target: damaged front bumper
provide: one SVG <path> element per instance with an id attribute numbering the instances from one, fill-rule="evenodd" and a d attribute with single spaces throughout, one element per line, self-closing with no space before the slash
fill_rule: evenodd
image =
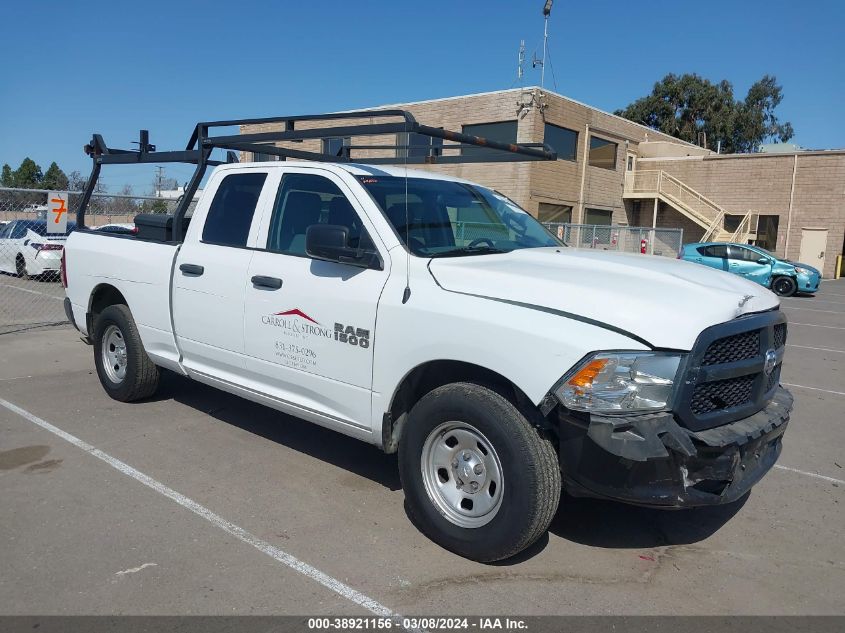
<path id="1" fill-rule="evenodd" d="M 723 504 L 737 500 L 762 478 L 775 463 L 781 451 L 781 439 L 789 420 L 793 399 L 788 390 L 778 387 L 772 399 L 764 409 L 744 419 L 703 431 L 692 431 L 680 426 L 670 412 L 623 417 L 577 414 L 561 409 L 559 415 L 560 453 L 561 467 L 568 492 L 573 495 L 607 498 L 640 505 L 673 508 Z"/>

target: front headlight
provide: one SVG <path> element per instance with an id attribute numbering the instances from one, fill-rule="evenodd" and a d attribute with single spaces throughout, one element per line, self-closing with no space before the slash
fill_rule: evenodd
<path id="1" fill-rule="evenodd" d="M 668 407 L 671 400 L 676 375 L 682 358 L 681 354 L 653 352 L 598 352 L 585 360 L 564 378 L 554 391 L 555 395 L 564 406 L 572 410 L 605 413 L 615 413 L 662 410 Z"/>
<path id="2" fill-rule="evenodd" d="M 801 267 L 795 267 L 795 271 L 797 274 L 801 274 L 810 275 L 811 271 L 805 268 Z"/>

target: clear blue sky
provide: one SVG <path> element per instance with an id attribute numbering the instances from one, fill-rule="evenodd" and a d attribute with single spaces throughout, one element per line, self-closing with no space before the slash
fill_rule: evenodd
<path id="1" fill-rule="evenodd" d="M 96 130 L 112 145 L 126 148 L 144 126 L 160 149 L 181 148 L 197 120 L 331 111 L 508 88 L 515 82 L 518 41 L 525 38 L 528 58 L 542 40 L 542 0 L 476 0 L 256 2 L 249 0 L 73 2 L 43 1 L 6 3 L 2 11 L 4 28 L 0 43 L 3 67 L 0 83 L 0 162 L 16 166 L 28 155 L 45 169 L 53 159 L 66 171 L 91 169 L 80 148 Z M 728 79 L 742 98 L 751 83 L 766 73 L 777 75 L 786 96 L 777 113 L 797 130 L 793 141 L 810 148 L 845 147 L 845 30 L 845 3 L 832 0 L 812 2 L 711 0 L 704 4 L 680 1 L 625 2 L 556 0 L 550 23 L 550 48 L 558 92 L 610 112 L 649 92 L 653 83 L 667 73 L 696 72 L 712 80 Z M 112 190 L 129 181 L 139 194 L 150 190 L 150 173 L 106 173 L 106 183 Z M 168 175 L 184 180 L 191 174 L 188 166 L 167 166 Z M 524 84 L 539 84 L 539 72 L 529 67 Z M 549 71 L 545 85 L 555 88 Z"/>

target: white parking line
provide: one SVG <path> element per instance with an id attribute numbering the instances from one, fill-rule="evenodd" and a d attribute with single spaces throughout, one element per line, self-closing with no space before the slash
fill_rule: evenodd
<path id="1" fill-rule="evenodd" d="M 8 288 L 14 290 L 25 292 L 32 294 L 41 295 L 53 299 L 63 301 L 63 297 L 57 297 L 46 293 L 24 288 L 23 288 L 8 284 L 0 284 L 0 287 Z"/>
<path id="2" fill-rule="evenodd" d="M 786 383 L 781 383 L 782 385 L 810 390 L 819 391 L 836 395 L 841 395 L 845 396 L 845 392 L 836 391 L 819 388 L 800 385 L 796 384 Z"/>
<path id="3" fill-rule="evenodd" d="M 388 617 L 399 617 L 392 610 L 349 586 L 259 538 L 249 532 L 214 513 L 207 508 L 119 460 L 12 403 L 0 398 L 0 405 L 106 463 L 122 473 L 132 478 L 204 519 L 216 527 L 267 555 L 286 566 L 320 584 L 350 601 L 379 616 Z"/>
<path id="4" fill-rule="evenodd" d="M 830 301 L 828 300 L 814 298 L 811 300 L 813 304 L 818 303 L 828 303 L 840 305 L 845 305 L 845 302 L 835 301 Z M 802 302 L 806 302 L 806 299 L 798 299 L 794 298 L 782 297 L 780 301 L 790 300 Z M 844 296 L 842 295 L 835 295 L 838 296 Z"/>
<path id="5" fill-rule="evenodd" d="M 802 307 L 790 306 L 783 305 L 782 308 L 788 310 L 798 310 L 825 313 L 839 314 L 842 315 L 843 313 L 842 311 L 830 310 L 825 310 L 806 308 Z"/>
<path id="6" fill-rule="evenodd" d="M 788 344 L 785 346 L 821 351 L 825 351 L 839 353 L 845 353 L 845 350 L 839 350 L 827 348 L 816 347 L 808 346 L 793 344 Z"/>
<path id="7" fill-rule="evenodd" d="M 845 481 L 811 472 L 779 465 L 775 465 L 774 468 L 807 476 L 833 483 L 841 485 L 845 485 Z"/>
<path id="8" fill-rule="evenodd" d="M 822 328 L 831 329 L 845 330 L 845 327 L 833 326 L 813 324 L 797 322 L 789 322 L 789 327 L 797 325 L 801 326 L 816 327 Z"/>

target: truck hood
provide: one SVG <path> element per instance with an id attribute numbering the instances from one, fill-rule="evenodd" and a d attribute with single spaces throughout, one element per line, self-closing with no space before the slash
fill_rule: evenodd
<path id="1" fill-rule="evenodd" d="M 515 250 L 510 253 L 434 259 L 429 262 L 429 271 L 444 290 L 522 305 L 529 308 L 562 312 L 567 316 L 595 321 L 648 342 L 653 347 L 689 350 L 702 330 L 712 325 L 728 321 L 745 314 L 770 310 L 779 307 L 779 298 L 766 288 L 737 276 L 693 263 L 656 256 L 551 247 Z"/>

